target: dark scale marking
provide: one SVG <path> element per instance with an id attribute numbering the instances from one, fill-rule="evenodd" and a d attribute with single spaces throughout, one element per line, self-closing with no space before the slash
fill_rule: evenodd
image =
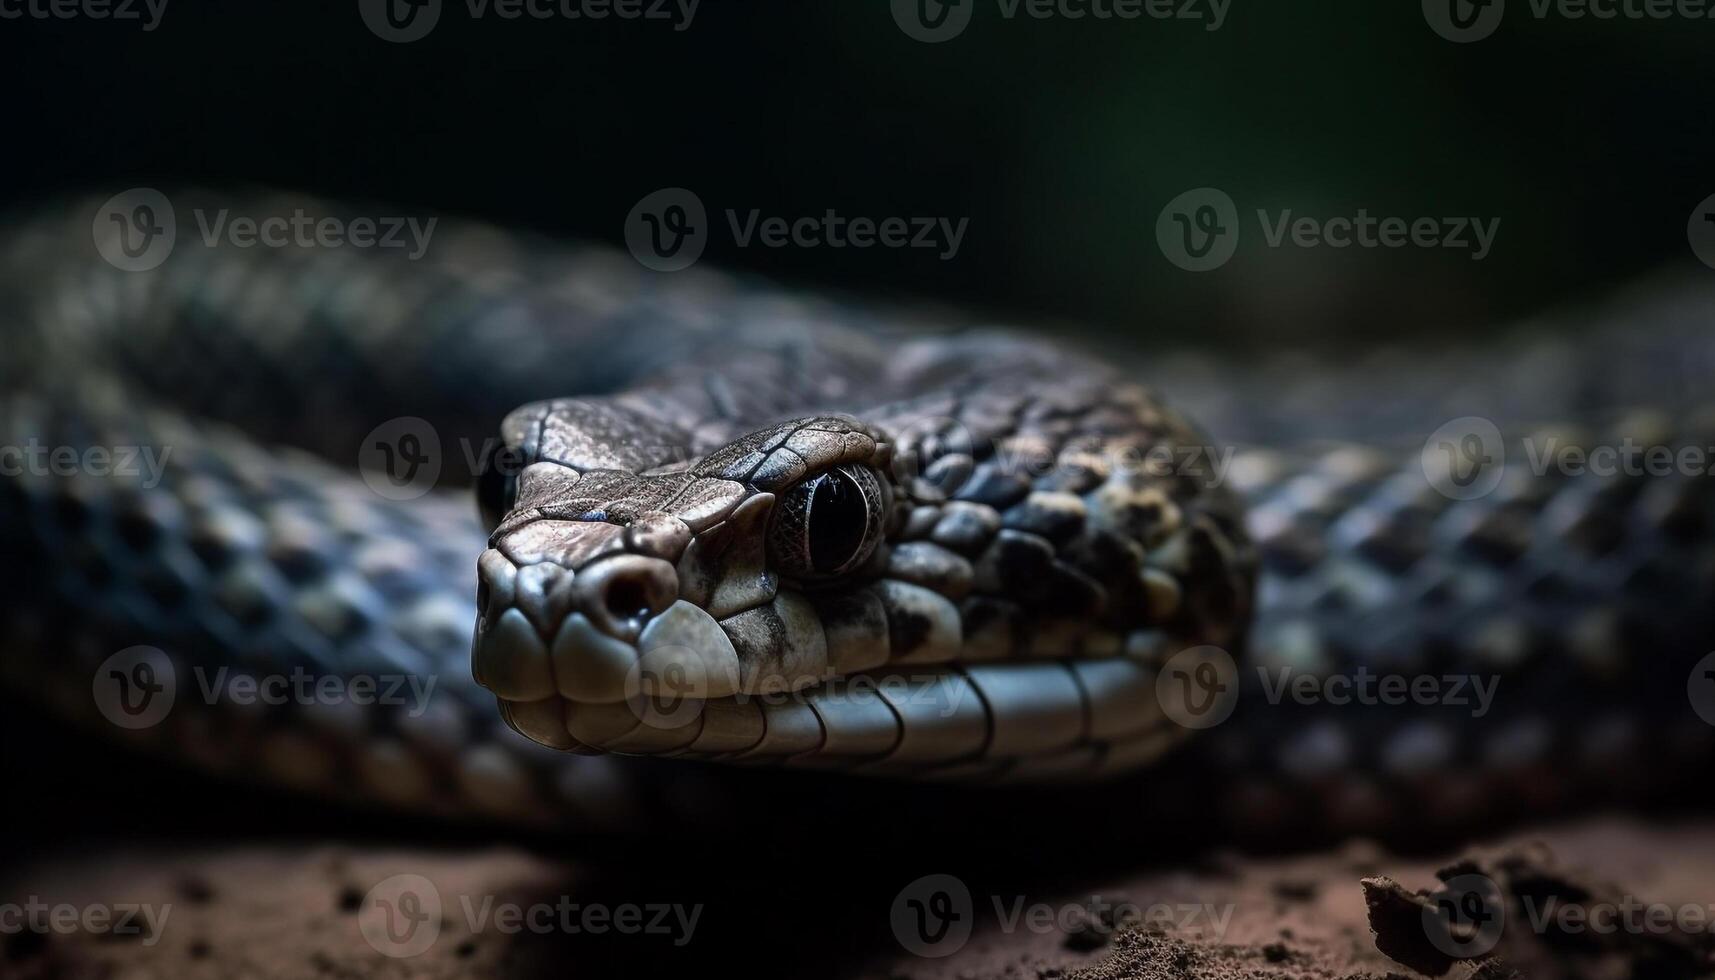
<path id="1" fill-rule="evenodd" d="M 886 610 L 888 624 L 889 640 L 894 657 L 906 656 L 918 650 L 930 636 L 933 628 L 932 620 L 923 614 L 889 605 Z"/>

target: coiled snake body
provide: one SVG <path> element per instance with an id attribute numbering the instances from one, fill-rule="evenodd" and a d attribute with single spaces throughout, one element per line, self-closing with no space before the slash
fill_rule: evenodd
<path id="1" fill-rule="evenodd" d="M 423 261 L 337 250 L 181 245 L 158 270 L 124 273 L 96 258 L 87 208 L 18 224 L 7 245 L 5 444 L 16 447 L 154 449 L 160 473 L 48 472 L 14 465 L 3 479 L 4 678 L 10 690 L 207 768 L 410 810 L 561 826 L 621 826 L 668 809 L 708 815 L 725 777 L 687 761 L 977 784 L 1133 779 L 1149 794 L 1242 822 L 1316 821 L 1359 832 L 1409 821 L 1435 825 L 1672 785 L 1707 760 L 1712 729 L 1696 715 L 1691 667 L 1709 648 L 1715 561 L 1712 484 L 1705 473 L 1600 474 L 1527 462 L 1513 440 L 1503 478 L 1486 494 L 1438 491 L 1420 448 L 1442 422 L 1478 415 L 1553 451 L 1632 440 L 1663 447 L 1712 445 L 1698 413 L 1712 352 L 1698 295 L 1655 295 L 1574 343 L 1505 342 L 1477 352 L 1397 351 L 1337 367 L 1268 358 L 1246 369 L 1182 355 L 1113 366 L 1021 333 L 966 329 L 759 288 L 701 271 L 653 275 L 625 258 L 445 223 Z M 124 732 L 99 720 L 90 685 L 109 656 L 140 644 L 161 650 L 181 691 L 160 723 Z M 368 706 L 312 698 L 237 705 L 190 682 L 235 675 L 435 679 L 425 699 Z M 358 476 L 357 465 L 402 430 L 428 434 L 445 491 L 383 495 Z M 477 476 L 480 519 L 459 476 Z"/>

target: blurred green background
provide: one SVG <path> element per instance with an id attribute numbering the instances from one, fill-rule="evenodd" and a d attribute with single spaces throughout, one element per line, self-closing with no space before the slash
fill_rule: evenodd
<path id="1" fill-rule="evenodd" d="M 626 214 L 645 193 L 675 184 L 695 191 L 714 215 L 727 208 L 773 215 L 944 216 L 971 220 L 962 249 L 951 262 L 919 249 L 738 249 L 729 234 L 715 234 L 704 261 L 859 295 L 930 298 L 1033 324 L 1084 323 L 1144 349 L 1188 338 L 1241 346 L 1339 335 L 1381 340 L 1434 331 L 1472 332 L 1669 267 L 1705 275 L 1685 240 L 1688 217 L 1715 188 L 1714 20 L 1536 17 L 1529 0 L 1512 0 L 1492 37 L 1457 45 L 1435 34 L 1416 0 L 1234 0 L 1219 31 L 1198 20 L 1003 17 L 1001 0 L 972 0 L 968 29 L 945 44 L 913 41 L 884 0 L 703 0 L 685 31 L 661 21 L 473 18 L 464 0 L 447 0 L 435 31 L 416 43 L 388 44 L 364 27 L 355 0 L 171 0 L 157 29 L 92 20 L 0 20 L 8 109 L 7 204 L 26 205 L 69 191 L 255 183 L 394 202 L 619 243 Z M 1501 222 L 1493 253 L 1478 262 L 1460 249 L 1267 248 L 1256 231 L 1256 208 L 1310 215 L 1474 216 Z M 1246 228 L 1231 262 L 1195 275 L 1169 264 L 1154 240 L 1157 215 L 1177 193 L 1214 185 L 1234 198 Z"/>

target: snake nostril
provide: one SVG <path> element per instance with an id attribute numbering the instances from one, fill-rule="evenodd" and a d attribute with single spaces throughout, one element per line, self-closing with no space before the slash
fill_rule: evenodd
<path id="1" fill-rule="evenodd" d="M 579 606 L 594 623 L 611 634 L 630 641 L 635 638 L 650 617 L 664 611 L 677 597 L 678 585 L 676 572 L 673 566 L 661 560 L 634 555 L 619 555 L 598 560 L 578 572 Z"/>
<path id="2" fill-rule="evenodd" d="M 642 619 L 651 613 L 651 602 L 648 592 L 648 586 L 641 580 L 628 576 L 615 576 L 609 583 L 604 598 L 604 603 L 609 612 L 617 619 Z"/>

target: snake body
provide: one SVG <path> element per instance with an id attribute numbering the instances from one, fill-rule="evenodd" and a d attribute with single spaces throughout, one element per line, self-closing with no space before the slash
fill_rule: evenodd
<path id="1" fill-rule="evenodd" d="M 1461 500 L 1432 486 L 1420 450 L 1427 432 L 1456 415 L 1493 418 L 1512 438 L 1553 434 L 1560 449 L 1638 440 L 1657 447 L 1715 446 L 1701 403 L 1711 364 L 1706 301 L 1694 293 L 1634 302 L 1575 346 L 1510 345 L 1333 367 L 1273 359 L 1243 370 L 1184 355 L 1117 365 L 1032 336 L 823 300 L 702 272 L 651 274 L 622 256 L 447 222 L 423 260 L 328 250 L 183 245 L 156 271 L 125 273 L 98 260 L 86 206 L 16 223 L 6 246 L 6 446 L 155 448 L 159 475 L 11 472 L 0 480 L 4 680 L 12 692 L 204 768 L 409 811 L 557 827 L 627 827 L 647 815 L 739 809 L 754 768 L 983 784 L 1129 780 L 1150 797 L 1242 824 L 1315 823 L 1363 833 L 1407 821 L 1436 825 L 1673 787 L 1708 761 L 1712 731 L 1687 702 L 1689 672 L 1715 639 L 1715 482 L 1699 472 L 1607 476 L 1511 464 L 1494 492 Z M 435 678 L 432 696 L 412 704 L 233 704 L 190 683 L 224 675 Z M 180 703 L 160 725 L 124 733 L 99 720 L 90 685 L 108 656 L 141 643 L 161 650 L 179 679 Z M 443 485 L 476 476 L 489 507 L 482 518 L 463 487 L 389 500 L 355 472 L 366 442 L 404 416 L 434 435 Z M 1299 703 L 1271 683 L 1370 676 L 1465 678 L 1465 703 Z M 1174 708 L 1173 688 L 1237 698 L 1232 718 L 1206 730 Z M 1473 718 L 1471 684 L 1486 682 L 1494 704 Z"/>

